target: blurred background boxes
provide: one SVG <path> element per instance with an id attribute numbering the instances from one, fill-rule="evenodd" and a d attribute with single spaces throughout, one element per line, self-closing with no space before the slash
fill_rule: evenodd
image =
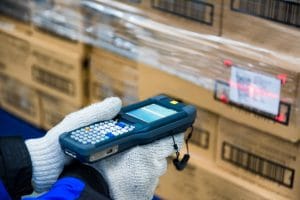
<path id="1" fill-rule="evenodd" d="M 32 33 L 32 29 L 30 25 L 2 15 L 0 15 L 0 41 L 1 45 L 0 52 L 0 72 L 13 77 L 19 80 L 21 80 L 27 83 L 29 82 L 30 69 L 29 66 L 29 60 L 31 52 L 30 37 Z"/>
<path id="2" fill-rule="evenodd" d="M 287 198 L 282 197 L 275 193 L 271 192 L 228 173 L 218 168 L 212 163 L 204 159 L 195 156 L 191 158 L 190 163 L 184 172 L 180 172 L 175 169 L 171 162 L 169 163 L 167 173 L 160 178 L 160 182 L 158 187 L 156 193 L 166 199 L 183 200 L 181 199 L 199 200 L 203 199 L 208 200 L 227 200 L 231 199 L 250 200 L 287 200 Z"/>
<path id="3" fill-rule="evenodd" d="M 299 47 L 300 39 L 299 35 L 300 33 L 300 3 L 296 1 L 264 0 L 266 1 L 244 0 L 224 0 L 223 32 L 222 36 L 232 39 L 245 42 L 255 46 L 295 56 L 299 56 L 300 46 Z"/>
<path id="4" fill-rule="evenodd" d="M 37 88 L 59 98 L 63 99 L 75 105 L 81 106 L 85 105 L 87 100 L 84 91 L 86 87 L 87 80 L 86 59 L 86 55 L 84 51 L 84 44 L 79 49 L 76 43 L 72 48 L 81 50 L 79 52 L 74 51 L 68 46 L 72 46 L 72 43 L 66 40 L 62 42 L 60 38 L 56 38 L 50 35 L 44 35 L 43 38 L 32 36 L 31 41 L 32 49 L 30 63 L 32 84 Z M 67 46 L 62 45 L 67 43 Z"/>
<path id="5" fill-rule="evenodd" d="M 300 192 L 299 188 L 300 180 L 299 163 L 300 165 L 300 149 L 299 144 L 286 141 L 257 130 L 231 121 L 224 118 L 221 118 L 219 122 L 218 133 L 218 140 L 217 163 L 218 165 L 234 174 L 264 187 L 287 197 L 290 199 L 298 199 Z"/>
<path id="6" fill-rule="evenodd" d="M 277 109 L 280 111 L 277 116 L 265 114 L 260 109 L 244 107 L 237 104 L 232 104 L 228 96 L 230 91 L 229 83 L 231 79 L 230 75 L 232 68 L 224 66 L 221 59 L 216 63 L 217 58 L 209 65 L 215 67 L 219 70 L 212 68 L 196 68 L 195 72 L 190 73 L 190 77 L 194 77 L 196 73 L 202 82 L 197 84 L 180 78 L 180 71 L 176 76 L 154 67 L 141 64 L 139 67 L 139 87 L 140 85 L 139 93 L 141 100 L 157 93 L 165 93 L 174 96 L 180 96 L 181 99 L 185 101 L 190 102 L 200 107 L 238 122 L 248 125 L 275 135 L 282 138 L 295 142 L 299 140 L 298 122 L 299 118 L 299 113 L 298 96 L 293 95 L 298 94 L 297 90 L 298 74 L 292 73 L 280 68 L 276 68 L 271 66 L 269 72 L 266 65 L 260 67 L 272 78 L 277 79 L 277 73 L 280 74 L 282 72 L 287 75 L 288 79 L 293 86 L 289 86 L 283 85 L 281 89 L 280 96 L 282 103 L 279 102 L 279 108 L 274 107 L 273 109 Z M 238 66 L 245 66 L 249 70 L 247 62 L 245 65 L 236 64 Z M 262 74 L 262 70 L 257 74 Z M 262 98 L 265 96 L 260 97 L 258 93 L 258 97 Z M 253 67 L 251 67 L 251 71 L 253 71 Z M 199 77 L 203 76 L 203 80 Z M 227 79 L 223 77 L 227 75 Z M 218 81 L 222 79 L 222 83 Z M 224 93 L 224 99 L 222 99 Z M 283 120 L 282 122 L 277 120 Z"/>
<path id="7" fill-rule="evenodd" d="M 41 92 L 40 96 L 41 106 L 41 127 L 46 130 L 50 129 L 56 125 L 62 120 L 63 120 L 66 115 L 72 112 L 79 110 L 80 108 L 79 106 L 73 105 L 68 102 L 65 101 L 54 97 L 47 94 L 42 94 Z"/>
<path id="8" fill-rule="evenodd" d="M 2 108 L 18 116 L 24 120 L 38 127 L 39 127 L 41 123 L 40 118 L 41 114 L 40 109 L 40 104 L 38 92 L 34 89 L 24 83 L 12 78 L 6 76 L 2 76 L 1 81 L 1 89 L 0 98 Z"/>
<path id="9" fill-rule="evenodd" d="M 144 12 L 143 14 L 153 20 L 161 23 L 191 31 L 195 32 L 208 34 L 215 35 L 221 35 L 221 24 L 222 4 L 222 0 L 211 0 L 199 1 L 189 0 L 181 1 L 176 0 L 172 1 L 168 0 L 143 0 L 139 1 L 123 0 L 119 0 L 120 2 L 124 2 L 137 7 L 143 10 Z"/>
<path id="10" fill-rule="evenodd" d="M 32 27 L 30 23 L 26 23 L 22 21 L 17 20 L 13 18 L 11 18 L 5 15 L 4 16 L 2 12 L 0 15 L 0 27 L 1 31 L 10 32 L 11 34 L 15 34 L 31 35 L 32 33 Z"/>
<path id="11" fill-rule="evenodd" d="M 190 141 L 194 145 L 190 147 L 191 154 L 197 156 L 195 155 L 200 155 L 205 158 L 213 161 L 215 160 L 217 140 L 217 128 L 219 116 L 206 110 L 199 108 L 197 110 L 197 116 L 196 120 L 194 124 L 194 131 L 192 137 Z"/>
<path id="12" fill-rule="evenodd" d="M 35 31 L 28 25 L 10 20 L 8 23 L 12 23 L 12 29 L 5 28 L 0 31 L 0 39 L 3 46 L 0 50 L 0 67 L 1 72 L 24 82 L 39 90 L 47 90 L 50 94 L 66 100 L 73 104 L 81 106 L 85 105 L 87 102 L 86 94 L 84 94 L 84 90 L 87 85 L 87 72 L 88 48 L 82 43 L 69 40 L 51 35 L 35 30 Z"/>
<path id="13" fill-rule="evenodd" d="M 137 63 L 134 61 L 106 50 L 98 48 L 94 48 L 91 57 L 90 87 L 90 92 L 91 102 L 100 101 L 106 97 L 113 96 L 118 96 L 122 99 L 124 106 L 134 102 L 138 100 L 137 94 L 138 82 L 138 74 Z"/>

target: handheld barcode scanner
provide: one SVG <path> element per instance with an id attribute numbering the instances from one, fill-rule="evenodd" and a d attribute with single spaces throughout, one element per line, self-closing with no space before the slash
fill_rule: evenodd
<path id="1" fill-rule="evenodd" d="M 156 140 L 184 132 L 190 127 L 192 127 L 196 117 L 196 109 L 194 106 L 185 104 L 177 101 L 165 95 L 159 95 L 138 103 L 131 105 L 122 108 L 119 114 L 112 120 L 97 122 L 93 124 L 68 132 L 62 134 L 59 139 L 63 151 L 68 155 L 80 160 L 82 162 L 91 163 L 131 148 L 138 145 L 143 145 L 151 143 Z M 177 145 L 174 140 L 174 147 L 177 152 L 177 167 L 174 160 L 174 163 L 177 169 L 183 169 L 189 159 L 185 156 L 182 163 L 178 160 L 179 154 Z"/>

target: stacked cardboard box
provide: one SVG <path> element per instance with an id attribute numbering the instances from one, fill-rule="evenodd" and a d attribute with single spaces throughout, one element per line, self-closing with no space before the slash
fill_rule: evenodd
<path id="1" fill-rule="evenodd" d="M 41 127 L 46 130 L 48 130 L 56 125 L 62 120 L 63 120 L 66 115 L 70 113 L 80 109 L 80 106 L 73 105 L 63 100 L 48 95 L 44 93 L 40 93 L 41 111 Z"/>
<path id="2" fill-rule="evenodd" d="M 165 199 L 169 199 L 180 200 L 184 199 L 199 200 L 210 200 L 214 199 L 219 200 L 229 200 L 233 199 L 248 200 L 283 200 L 287 199 L 275 193 L 262 188 L 246 181 L 233 175 L 229 174 L 215 166 L 215 165 L 207 160 L 195 156 L 191 158 L 190 163 L 184 171 L 180 172 L 175 169 L 171 161 L 169 164 L 167 173 L 160 178 L 160 182 L 156 191 L 157 195 Z"/>
<path id="3" fill-rule="evenodd" d="M 31 53 L 29 66 L 30 68 L 30 80 L 34 87 L 47 93 L 64 100 L 72 104 L 80 106 L 86 104 L 86 94 L 84 93 L 87 80 L 86 55 L 85 47 L 82 43 L 74 42 L 60 38 L 54 37 L 50 35 L 35 32 L 31 40 Z"/>
<path id="4" fill-rule="evenodd" d="M 0 90 L 0 97 L 1 107 L 28 122 L 36 126 L 40 126 L 41 122 L 40 102 L 39 95 L 37 91 L 33 89 L 25 83 L 9 77 L 1 75 L 0 82 L 1 85 Z"/>
<path id="5" fill-rule="evenodd" d="M 147 0 L 138 1 L 124 0 L 118 0 L 119 2 L 126 3 L 132 6 L 139 8 L 146 17 L 158 22 L 172 26 L 195 32 L 208 34 L 213 35 L 221 35 L 222 13 L 222 0 L 214 0 L 196 1 L 190 0 L 180 1 L 158 0 L 149 1 Z M 124 9 L 128 9 L 125 6 Z"/>
<path id="6" fill-rule="evenodd" d="M 89 81 L 90 81 L 90 92 L 91 102 L 96 102 L 101 100 L 106 97 L 113 96 L 118 96 L 122 99 L 124 106 L 134 102 L 138 101 L 137 94 L 138 80 L 138 76 L 137 63 L 133 60 L 124 57 L 106 50 L 98 48 L 94 48 L 91 57 L 91 69 Z"/>
<path id="7" fill-rule="evenodd" d="M 218 127 L 217 164 L 223 168 L 244 179 L 255 183 L 275 192 L 287 197 L 289 199 L 299 199 L 300 193 L 299 187 L 300 181 L 300 173 L 299 169 L 300 159 L 300 147 L 298 143 L 293 143 L 273 136 L 267 133 L 239 124 L 227 119 L 221 118 Z"/>
<path id="8" fill-rule="evenodd" d="M 3 46 L 0 51 L 0 73 L 8 77 L 22 82 L 35 93 L 32 98 L 38 97 L 42 102 L 38 101 L 34 101 L 38 106 L 31 107 L 37 110 L 39 114 L 41 109 L 44 113 L 34 116 L 40 119 L 28 120 L 37 125 L 42 124 L 43 128 L 48 129 L 59 121 L 63 117 L 57 117 L 57 119 L 48 119 L 50 115 L 63 116 L 70 112 L 78 109 L 86 104 L 88 99 L 87 95 L 88 73 L 87 59 L 88 49 L 85 45 L 80 42 L 69 40 L 48 34 L 40 30 L 34 29 L 30 25 L 5 17 L 1 16 L 0 19 L 1 24 L 0 39 Z M 53 105 L 54 101 L 57 105 L 61 105 L 66 109 L 60 109 L 59 114 L 52 114 L 46 107 Z M 24 118 L 25 113 L 14 111 L 14 113 Z M 41 92 L 51 97 L 45 100 L 44 95 L 41 96 Z M 23 95 L 24 101 L 31 95 Z M 7 108 L 6 104 L 2 104 L 5 109 L 12 110 Z M 16 105 L 15 110 L 22 109 Z M 64 105 L 70 105 L 69 107 Z M 31 99 L 26 100 L 31 101 Z"/>
<path id="9" fill-rule="evenodd" d="M 0 72 L 4 74 L 9 75 L 13 77 L 18 78 L 23 81 L 28 81 L 29 68 L 28 65 L 30 54 L 30 37 L 32 33 L 32 30 L 30 25 L 8 18 L 9 17 L 0 16 L 0 25 L 1 23 L 0 38 L 1 45 L 0 54 Z M 24 77 L 24 73 L 28 75 Z"/>
<path id="10" fill-rule="evenodd" d="M 223 36 L 234 40 L 241 41 L 263 48 L 273 50 L 282 53 L 297 56 L 299 56 L 300 49 L 299 45 L 300 41 L 299 33 L 300 35 L 300 1 L 282 1 L 274 0 L 259 1 L 247 0 L 225 0 L 224 3 L 223 31 Z"/>
<path id="11" fill-rule="evenodd" d="M 184 48 L 174 50 L 175 46 L 164 46 L 162 42 L 156 49 L 154 46 L 150 47 L 152 51 L 152 55 L 146 55 L 141 58 L 142 62 L 150 60 L 150 64 L 141 64 L 139 68 L 141 80 L 139 85 L 145 85 L 152 94 L 162 92 L 179 96 L 184 100 L 221 115 L 228 116 L 232 119 L 240 123 L 248 124 L 259 129 L 291 141 L 297 141 L 300 137 L 298 129 L 299 121 L 299 70 L 297 66 L 300 62 L 296 59 L 291 58 L 290 61 L 282 60 L 279 54 L 277 58 L 272 55 L 266 54 L 262 51 L 239 46 L 235 47 L 235 43 L 226 46 L 222 43 L 217 45 L 198 42 L 199 48 L 195 49 L 190 45 Z M 256 103 L 251 104 L 251 96 L 246 100 L 250 102 L 241 102 L 238 98 L 234 98 L 234 94 L 243 90 L 251 90 L 250 84 L 255 84 L 254 100 Z M 150 94 L 141 90 L 141 98 L 147 98 Z M 239 73 L 244 80 L 236 80 Z M 254 78 L 260 80 L 260 82 L 253 83 Z M 192 43 L 197 47 L 197 40 Z M 250 73 L 251 78 L 242 76 L 249 76 Z M 237 81 L 246 81 L 240 83 Z"/>

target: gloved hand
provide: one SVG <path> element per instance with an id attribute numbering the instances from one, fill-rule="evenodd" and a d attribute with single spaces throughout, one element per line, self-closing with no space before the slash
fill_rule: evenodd
<path id="1" fill-rule="evenodd" d="M 168 137 L 149 144 L 135 147 L 124 152 L 107 158 L 91 165 L 99 171 L 108 183 L 110 192 L 111 198 L 117 200 L 129 200 L 133 199 L 140 200 L 149 200 L 153 198 L 155 189 L 159 181 L 159 177 L 165 173 L 167 169 L 167 162 L 166 158 L 175 152 L 173 145 L 174 145 L 172 137 Z M 184 138 L 184 133 L 174 136 L 175 141 L 179 149 L 182 149 Z"/>
<path id="2" fill-rule="evenodd" d="M 121 108 L 121 102 L 119 98 L 108 98 L 103 101 L 99 103 L 91 105 L 83 109 L 68 115 L 56 126 L 47 132 L 47 133 L 44 137 L 37 139 L 32 139 L 25 142 L 27 147 L 30 154 L 33 167 L 33 185 L 36 192 L 42 192 L 48 190 L 55 182 L 59 176 L 63 169 L 65 164 L 69 162 L 70 158 L 63 153 L 60 147 L 58 139 L 61 134 L 98 121 L 108 120 L 112 118 L 117 115 Z"/>

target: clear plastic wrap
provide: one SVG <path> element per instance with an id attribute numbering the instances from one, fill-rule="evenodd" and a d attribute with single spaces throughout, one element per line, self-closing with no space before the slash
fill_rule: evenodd
<path id="1" fill-rule="evenodd" d="M 36 3 L 33 10 L 32 18 L 32 22 L 34 26 L 48 32 L 53 33 L 66 38 L 77 41 L 83 41 L 83 34 L 84 15 L 82 15 L 80 8 L 80 1 L 67 1 L 47 0 L 43 3 Z"/>
<path id="2" fill-rule="evenodd" d="M 29 22 L 31 21 L 32 5 L 32 0 L 1 0 L 0 3 L 0 13 L 4 14 L 8 16 L 12 17 L 25 22 Z"/>
<path id="3" fill-rule="evenodd" d="M 257 122 L 262 121 L 261 125 L 256 128 L 271 132 L 276 132 L 277 136 L 285 137 L 282 132 L 287 131 L 289 136 L 293 135 L 292 140 L 300 139 L 299 127 L 300 121 L 299 112 L 300 92 L 300 52 L 294 52 L 290 54 L 281 53 L 277 51 L 266 49 L 246 43 L 219 37 L 214 34 L 207 35 L 198 33 L 198 29 L 184 28 L 186 19 L 176 22 L 176 17 L 169 23 L 153 14 L 157 11 L 146 12 L 149 7 L 137 6 L 130 6 L 117 1 L 101 0 L 62 1 L 58 0 L 52 2 L 51 7 L 47 4 L 37 4 L 32 18 L 34 25 L 71 39 L 80 41 L 122 56 L 136 63 L 140 66 L 146 66 L 157 70 L 157 74 L 154 79 L 163 83 L 159 78 L 161 73 L 172 75 L 188 82 L 191 87 L 195 86 L 206 92 L 214 103 L 204 108 L 224 116 L 231 117 L 232 112 L 224 107 L 218 111 L 216 107 L 220 104 L 225 104 L 238 110 L 245 110 L 244 114 L 236 114 L 234 120 L 257 127 Z M 182 14 L 180 10 L 174 10 L 175 1 L 150 1 L 152 2 L 164 2 L 172 7 L 165 7 L 159 4 L 153 5 L 161 9 L 174 12 L 167 16 L 173 19 L 173 15 Z M 156 90 L 162 90 L 166 84 L 161 84 Z M 182 91 L 176 91 L 175 95 L 180 96 Z M 114 83 L 107 81 L 103 85 L 109 85 Z M 192 13 L 185 13 L 187 19 Z M 194 98 L 192 94 L 185 99 Z M 187 28 L 191 25 L 186 22 Z M 126 81 L 126 75 L 122 78 Z M 190 0 L 183 3 L 190 3 Z M 98 77 L 102 80 L 106 78 Z"/>

